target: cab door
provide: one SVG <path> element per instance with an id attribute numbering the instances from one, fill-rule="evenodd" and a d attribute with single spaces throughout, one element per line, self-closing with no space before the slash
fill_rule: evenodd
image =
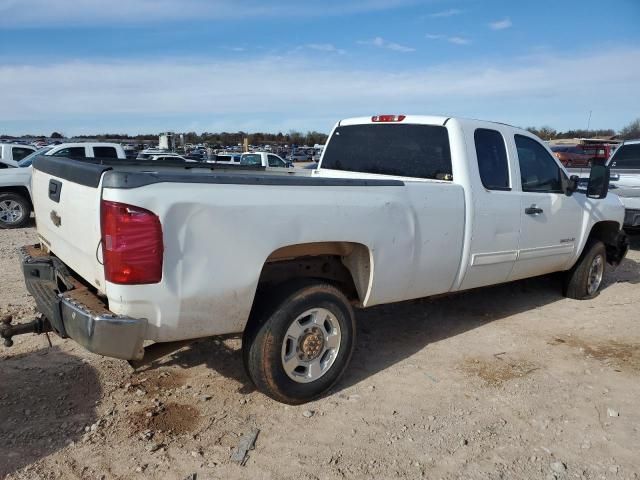
<path id="1" fill-rule="evenodd" d="M 520 231 L 520 200 L 519 193 L 515 187 L 520 185 L 517 179 L 517 162 L 513 150 L 507 148 L 509 142 L 507 135 L 510 130 L 498 124 L 486 129 L 486 124 L 478 123 L 472 134 L 465 134 L 465 140 L 470 174 L 469 181 L 474 201 L 468 207 L 468 214 L 473 219 L 469 261 L 460 289 L 468 289 L 507 281 L 516 260 Z"/>
<path id="2" fill-rule="evenodd" d="M 566 196 L 563 187 L 563 177 L 567 176 L 556 160 L 542 144 L 532 137 L 517 134 L 512 137 L 517 154 L 520 173 L 520 205 L 521 227 L 517 259 L 510 280 L 515 280 L 549 273 L 566 269 L 574 256 L 583 218 L 583 209 L 578 200 L 578 195 Z"/>

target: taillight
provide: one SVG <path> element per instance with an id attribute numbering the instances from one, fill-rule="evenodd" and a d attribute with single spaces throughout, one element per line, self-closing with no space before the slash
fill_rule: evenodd
<path id="1" fill-rule="evenodd" d="M 108 282 L 119 284 L 148 284 L 160 282 L 162 277 L 163 249 L 162 227 L 159 218 L 153 212 L 137 207 L 117 202 L 103 200 L 101 204 L 101 220 L 102 246 L 105 277 Z"/>
<path id="2" fill-rule="evenodd" d="M 406 117 L 406 115 L 379 115 L 371 117 L 372 122 L 399 122 L 403 121 Z"/>

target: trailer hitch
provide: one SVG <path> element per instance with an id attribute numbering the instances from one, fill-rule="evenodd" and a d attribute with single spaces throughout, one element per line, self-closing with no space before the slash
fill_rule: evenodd
<path id="1" fill-rule="evenodd" d="M 12 325 L 13 315 L 6 315 L 0 319 L 0 336 L 4 341 L 4 346 L 9 347 L 13 346 L 13 342 L 12 337 L 18 335 L 32 333 L 40 334 L 48 332 L 52 330 L 51 326 L 47 318 L 42 315 L 38 315 L 34 320 L 23 324 L 18 324 Z"/>

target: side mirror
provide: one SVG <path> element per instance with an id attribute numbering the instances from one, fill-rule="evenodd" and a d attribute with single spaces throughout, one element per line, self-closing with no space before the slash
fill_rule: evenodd
<path id="1" fill-rule="evenodd" d="M 569 179 L 565 179 L 564 182 L 564 189 L 565 193 L 567 196 L 571 196 L 575 191 L 577 191 L 580 179 L 581 178 L 577 175 L 572 175 Z"/>
<path id="2" fill-rule="evenodd" d="M 591 169 L 587 191 L 587 197 L 595 199 L 601 199 L 606 198 L 609 187 L 610 175 L 610 171 L 607 166 L 594 164 Z"/>

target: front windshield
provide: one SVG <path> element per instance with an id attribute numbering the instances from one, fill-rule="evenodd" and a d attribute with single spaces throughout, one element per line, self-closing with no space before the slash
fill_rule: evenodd
<path id="1" fill-rule="evenodd" d="M 28 167 L 32 165 L 33 160 L 36 156 L 41 155 L 47 152 L 53 148 L 54 147 L 44 147 L 23 158 L 23 159 L 18 162 L 18 167 Z"/>

